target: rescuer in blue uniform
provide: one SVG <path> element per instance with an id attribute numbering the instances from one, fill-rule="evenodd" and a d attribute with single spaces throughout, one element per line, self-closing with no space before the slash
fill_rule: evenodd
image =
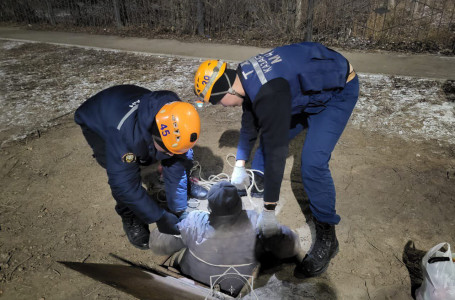
<path id="1" fill-rule="evenodd" d="M 338 243 L 335 232 L 335 225 L 339 223 L 340 218 L 335 209 L 335 189 L 329 168 L 329 161 L 333 150 L 347 123 L 357 101 L 359 86 L 358 79 L 350 63 L 340 54 L 317 43 L 306 42 L 279 47 L 251 58 L 241 63 L 236 70 L 228 69 L 223 61 L 211 60 L 202 63 L 196 73 L 194 85 L 196 94 L 213 104 L 220 103 L 225 106 L 242 106 L 243 113 L 235 167 L 230 181 L 242 190 L 249 185 L 249 178 L 245 170 L 245 162 L 249 157 L 260 130 L 260 144 L 252 162 L 252 168 L 263 171 L 264 196 L 264 209 L 258 222 L 258 229 L 266 236 L 272 235 L 279 229 L 274 210 L 278 202 L 288 148 L 289 141 L 307 127 L 307 132 L 301 155 L 301 174 L 304 188 L 308 196 L 316 230 L 316 241 L 311 250 L 296 268 L 294 274 L 298 277 L 309 277 L 319 275 L 326 270 L 330 261 L 338 251 Z"/>
<path id="2" fill-rule="evenodd" d="M 168 91 L 153 91 L 133 85 L 121 85 L 105 89 L 87 100 L 75 112 L 75 122 L 81 126 L 84 135 L 94 154 L 96 161 L 106 170 L 113 197 L 117 203 L 115 209 L 122 219 L 123 227 L 130 242 L 140 249 L 148 249 L 149 233 L 148 224 L 156 222 L 159 231 L 169 234 L 179 234 L 177 226 L 180 217 L 184 216 L 187 205 L 188 190 L 194 198 L 206 198 L 207 191 L 201 187 L 191 184 L 187 177 L 192 164 L 193 153 L 192 148 L 199 137 L 200 129 L 200 121 L 198 113 L 192 105 L 181 101 L 175 93 Z M 163 209 L 150 197 L 142 186 L 140 171 L 140 165 L 148 165 L 161 160 L 165 185 L 166 200 L 170 212 Z"/>

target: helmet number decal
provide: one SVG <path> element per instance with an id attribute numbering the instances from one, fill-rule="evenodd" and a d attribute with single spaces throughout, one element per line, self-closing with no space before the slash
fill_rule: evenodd
<path id="1" fill-rule="evenodd" d="M 164 130 L 168 127 L 166 125 L 162 124 L 160 130 L 161 128 L 161 134 L 162 136 L 166 136 L 171 133 L 170 132 L 169 130 Z"/>
<path id="2" fill-rule="evenodd" d="M 201 84 L 206 85 L 210 79 L 210 76 L 206 75 L 204 77 L 204 81 L 201 82 L 203 83 Z"/>

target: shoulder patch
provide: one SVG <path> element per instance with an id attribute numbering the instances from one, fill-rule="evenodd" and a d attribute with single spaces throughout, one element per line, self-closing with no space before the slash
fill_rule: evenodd
<path id="1" fill-rule="evenodd" d="M 132 153 L 131 152 L 124 154 L 122 157 L 122 161 L 127 163 L 131 163 L 136 162 L 136 156 Z"/>

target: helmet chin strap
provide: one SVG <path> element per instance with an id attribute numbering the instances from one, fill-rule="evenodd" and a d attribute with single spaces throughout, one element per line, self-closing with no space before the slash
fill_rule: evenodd
<path id="1" fill-rule="evenodd" d="M 229 87 L 229 89 L 227 91 L 215 93 L 212 93 L 211 96 L 214 96 L 229 93 L 229 94 L 237 96 L 243 99 L 244 99 L 244 96 L 243 96 L 234 90 L 234 88 L 233 88 L 229 78 L 226 74 L 227 73 L 222 74 L 226 77 Z"/>
<path id="2" fill-rule="evenodd" d="M 165 152 L 170 153 L 170 152 L 164 144 L 164 143 L 161 138 L 162 137 L 158 136 L 152 134 L 152 138 L 155 143 L 156 141 L 156 144 L 162 148 Z"/>

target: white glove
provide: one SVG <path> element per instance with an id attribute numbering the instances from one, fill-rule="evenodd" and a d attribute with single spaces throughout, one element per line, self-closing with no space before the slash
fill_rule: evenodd
<path id="1" fill-rule="evenodd" d="M 257 226 L 256 227 L 258 231 L 258 234 L 264 236 L 262 237 L 268 238 L 270 237 L 281 233 L 281 227 L 278 222 L 275 215 L 275 211 L 273 210 L 265 210 L 265 208 L 259 217 L 259 218 L 257 222 Z"/>
<path id="2" fill-rule="evenodd" d="M 233 172 L 231 176 L 231 182 L 236 188 L 240 190 L 244 190 L 248 188 L 250 184 L 250 179 L 248 175 L 244 166 L 243 167 L 239 166 L 235 166 Z"/>

